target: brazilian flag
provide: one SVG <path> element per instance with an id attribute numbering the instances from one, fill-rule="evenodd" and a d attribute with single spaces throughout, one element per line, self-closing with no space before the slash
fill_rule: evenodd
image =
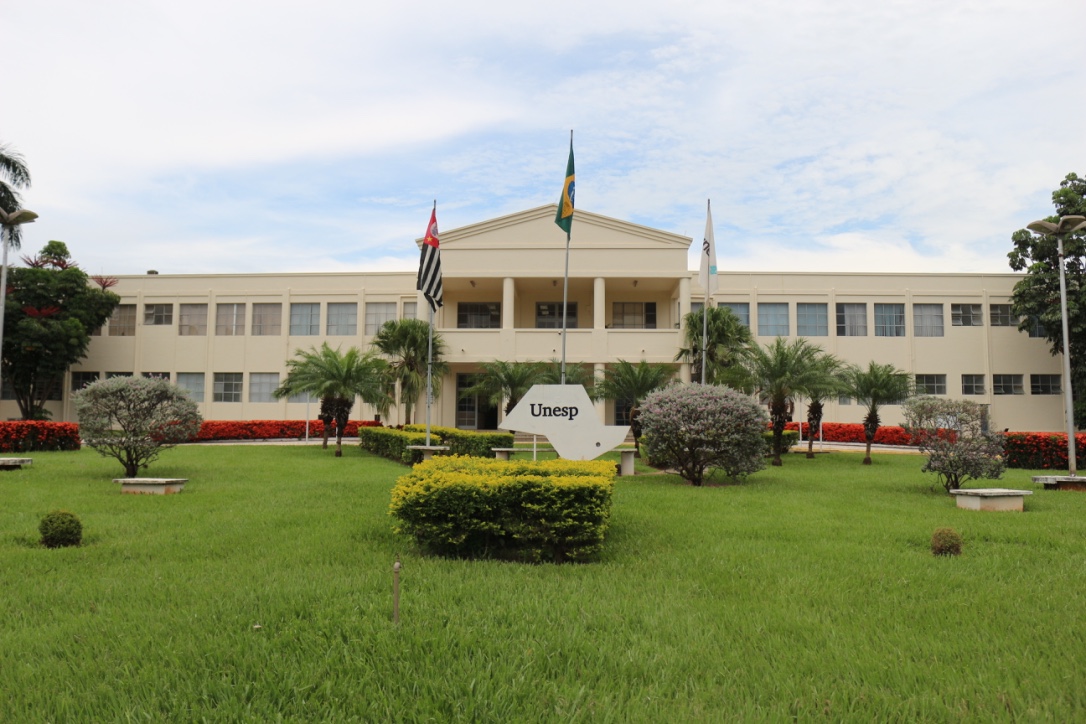
<path id="1" fill-rule="evenodd" d="M 555 223 L 567 233 L 567 242 L 570 238 L 575 201 L 575 179 L 573 146 L 571 136 L 570 148 L 565 180 L 559 202 Z"/>

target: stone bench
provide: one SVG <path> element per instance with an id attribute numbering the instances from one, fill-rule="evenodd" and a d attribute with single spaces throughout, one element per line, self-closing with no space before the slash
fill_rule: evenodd
<path id="1" fill-rule="evenodd" d="M 21 469 L 23 466 L 32 464 L 33 459 L 29 458 L 0 458 L 0 470 L 14 470 Z"/>
<path id="2" fill-rule="evenodd" d="M 987 511 L 1023 511 L 1024 501 L 1024 496 L 1032 495 L 1032 491 L 995 488 L 987 489 L 962 489 L 949 491 L 952 495 L 956 496 L 958 508 Z"/>
<path id="3" fill-rule="evenodd" d="M 1032 482 L 1043 485 L 1045 490 L 1069 490 L 1086 491 L 1086 477 L 1074 476 L 1035 476 L 1031 478 Z"/>
<path id="4" fill-rule="evenodd" d="M 121 485 L 121 493 L 126 494 L 147 494 L 164 495 L 178 493 L 182 491 L 189 479 L 157 478 L 123 478 L 112 481 Z"/>
<path id="5" fill-rule="evenodd" d="M 433 456 L 439 452 L 446 452 L 450 449 L 449 446 L 433 445 L 428 446 L 424 445 L 411 445 L 406 448 L 410 450 L 421 450 L 422 452 L 423 461 L 430 460 Z"/>
<path id="6" fill-rule="evenodd" d="M 537 447 L 533 448 L 490 448 L 495 455 L 496 459 L 509 461 L 512 453 L 524 452 L 529 453 L 534 452 L 538 453 L 540 452 L 549 453 L 554 452 L 554 448 L 550 446 Z"/>

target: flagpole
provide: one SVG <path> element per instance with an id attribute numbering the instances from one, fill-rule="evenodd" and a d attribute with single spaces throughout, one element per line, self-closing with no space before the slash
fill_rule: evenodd
<path id="1" fill-rule="evenodd" d="M 563 285 L 561 346 L 562 350 L 560 372 L 560 384 L 565 385 L 566 379 L 567 320 L 568 306 L 568 278 L 571 232 L 571 223 L 566 227 L 567 239 L 565 254 L 565 264 Z M 570 159 L 567 168 L 567 175 L 570 171 L 573 157 L 573 132 L 571 128 L 570 137 Z M 559 216 L 562 212 L 562 199 L 559 203 Z M 563 194 L 567 194 L 567 189 L 564 187 Z"/>
<path id="2" fill-rule="evenodd" d="M 707 338 L 708 316 L 710 300 L 710 295 L 706 291 L 705 301 L 703 308 L 703 334 L 701 342 L 701 384 L 706 386 L 707 352 Z"/>
<path id="3" fill-rule="evenodd" d="M 701 385 L 707 385 L 708 329 L 708 320 L 711 298 L 716 286 L 716 266 L 715 241 L 713 233 L 711 211 L 711 200 L 707 200 L 706 228 L 703 240 L 702 255 L 699 273 L 699 277 L 705 292 L 705 296 L 703 308 L 703 326 L 701 344 Z"/>
<path id="4" fill-rule="evenodd" d="M 431 444 L 431 409 L 433 396 L 432 393 L 432 362 L 433 340 L 434 310 L 428 304 L 429 312 L 428 356 L 427 369 L 427 388 L 426 411 L 426 433 L 425 444 L 428 448 Z"/>

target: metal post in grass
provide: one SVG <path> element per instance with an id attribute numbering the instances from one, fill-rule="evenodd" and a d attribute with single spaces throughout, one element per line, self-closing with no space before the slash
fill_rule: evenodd
<path id="1" fill-rule="evenodd" d="M 1037 233 L 1054 236 L 1057 241 L 1062 329 L 1063 363 L 1063 377 L 1069 477 L 1077 477 L 1076 444 L 1074 426 L 1070 357 L 1069 352 L 1069 335 L 1068 312 L 1065 272 L 1064 238 L 1070 234 L 1086 229 L 1086 216 L 1063 216 L 1058 223 L 1043 221 L 1036 221 L 1028 224 L 1026 228 Z"/>
<path id="2" fill-rule="evenodd" d="M 400 584 L 399 578 L 400 576 L 401 565 L 398 555 L 393 565 L 393 623 L 398 625 L 399 621 L 399 612 Z"/>

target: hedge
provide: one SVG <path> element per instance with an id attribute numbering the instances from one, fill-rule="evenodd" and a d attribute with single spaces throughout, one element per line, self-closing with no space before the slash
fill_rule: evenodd
<path id="1" fill-rule="evenodd" d="M 866 443 L 863 425 L 859 423 L 843 423 L 823 422 L 822 427 L 823 441 L 828 442 L 839 442 Z M 913 444 L 910 436 L 901 426 L 880 426 L 876 433 L 874 444 L 908 446 Z M 802 428 L 802 440 L 809 440 L 809 425 L 805 422 L 801 423 L 791 422 L 786 424 L 786 430 L 793 430 L 798 431 Z"/>
<path id="2" fill-rule="evenodd" d="M 604 461 L 502 461 L 477 457 L 440 456 L 415 466 L 411 472 L 399 478 L 392 491 L 389 513 L 399 521 L 395 531 L 413 536 L 422 548 L 438 554 L 461 557 L 488 557 L 529 562 L 587 561 L 599 552 L 609 523 L 614 482 L 614 464 Z"/>
<path id="3" fill-rule="evenodd" d="M 397 462 L 410 465 L 421 462 L 422 458 L 422 450 L 408 450 L 409 446 L 425 445 L 425 434 L 390 428 L 376 427 L 366 427 L 359 430 L 360 447 L 364 450 Z"/>
<path id="4" fill-rule="evenodd" d="M 798 442 L 799 434 L 797 430 L 786 428 L 782 435 L 782 453 L 789 453 Z M 773 455 L 773 433 L 770 429 L 762 434 L 766 447 L 766 455 Z"/>
<path id="5" fill-rule="evenodd" d="M 79 428 L 76 423 L 39 421 L 9 421 L 0 423 L 0 453 L 46 451 L 66 451 L 79 450 L 81 446 Z"/>
<path id="6" fill-rule="evenodd" d="M 249 421 L 204 421 L 197 438 L 202 441 L 211 440 L 285 439 L 304 439 L 306 432 L 306 420 L 251 420 Z M 344 432 L 344 437 L 357 437 L 360 427 L 380 426 L 381 423 L 371 420 L 361 421 L 353 420 L 348 422 Z M 319 420 L 309 421 L 309 433 L 311 437 L 323 437 L 324 424 Z M 334 435 L 335 429 L 333 425 L 330 434 Z"/>
<path id="7" fill-rule="evenodd" d="M 509 448 L 514 446 L 514 434 L 507 432 L 479 432 L 445 427 L 431 426 L 431 441 L 435 434 L 441 440 L 440 444 L 449 446 L 448 455 L 464 455 L 478 457 L 496 457 L 491 448 Z M 425 425 L 405 425 L 404 431 L 425 433 Z"/>
<path id="8" fill-rule="evenodd" d="M 1067 454 L 1067 433 L 1012 432 L 1005 435 L 1004 451 L 1007 467 L 1031 469 L 1067 470 L 1068 465 Z M 1076 459 L 1082 461 L 1086 452 L 1086 433 L 1076 433 L 1075 438 Z"/>

